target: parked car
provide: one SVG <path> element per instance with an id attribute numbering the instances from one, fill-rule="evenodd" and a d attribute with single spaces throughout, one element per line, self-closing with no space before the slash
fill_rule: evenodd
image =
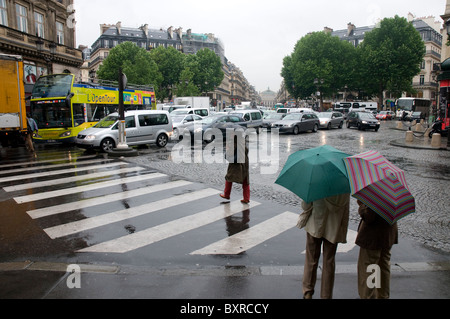
<path id="1" fill-rule="evenodd" d="M 183 129 L 190 124 L 204 119 L 200 116 L 195 114 L 174 114 L 175 111 L 170 114 L 170 116 L 172 118 L 173 128 L 173 134 L 172 139 L 176 140 L 180 138 L 180 133 L 182 137 L 182 135 Z"/>
<path id="2" fill-rule="evenodd" d="M 292 133 L 296 135 L 300 132 L 308 131 L 317 132 L 319 127 L 320 123 L 319 119 L 315 113 L 310 112 L 306 112 L 302 113 L 295 112 L 287 114 L 282 120 L 272 123 L 272 129 L 277 128 L 280 133 Z"/>
<path id="3" fill-rule="evenodd" d="M 212 115 L 203 119 L 200 121 L 187 125 L 183 133 L 182 133 L 185 138 L 188 131 L 192 141 L 195 139 L 199 139 L 203 140 L 207 142 L 211 142 L 217 137 L 213 134 L 219 130 L 220 130 L 224 140 L 226 139 L 227 129 L 246 129 L 246 121 L 242 117 L 237 114 L 222 114 L 218 115 Z"/>
<path id="4" fill-rule="evenodd" d="M 376 115 L 376 119 L 381 120 L 391 120 L 392 118 L 392 113 L 391 115 L 390 111 L 381 111 Z"/>
<path id="5" fill-rule="evenodd" d="M 159 147 L 165 147 L 172 135 L 173 131 L 172 120 L 167 111 L 147 110 L 141 110 L 137 111 L 125 111 L 125 122 L 126 142 L 129 146 L 154 143 Z M 112 113 L 98 122 L 95 126 L 82 131 L 78 135 L 75 142 L 78 147 L 88 149 L 99 149 L 107 153 L 117 146 L 119 137 L 118 127 L 119 121 L 119 113 Z"/>
<path id="6" fill-rule="evenodd" d="M 266 128 L 269 132 L 271 129 L 271 127 L 273 123 L 279 121 L 283 119 L 286 115 L 285 113 L 278 113 L 272 112 L 274 113 L 269 113 L 268 115 L 264 117 L 263 121 L 262 128 Z"/>
<path id="7" fill-rule="evenodd" d="M 418 122 L 420 122 L 421 119 L 425 119 L 425 114 L 422 112 L 413 112 L 410 117 L 409 115 L 406 119 L 406 120 L 410 121 L 414 121 L 414 120 Z"/>
<path id="8" fill-rule="evenodd" d="M 248 128 L 254 128 L 258 134 L 259 130 L 262 126 L 263 122 L 262 118 L 262 114 L 259 110 L 251 109 L 246 109 L 244 110 L 236 110 L 232 112 L 228 113 L 231 115 L 237 115 L 243 118 L 245 122 L 244 126 Z"/>
<path id="9" fill-rule="evenodd" d="M 380 126 L 380 123 L 375 117 L 372 113 L 366 112 L 349 112 L 347 119 L 347 128 L 353 127 L 357 127 L 359 129 L 357 130 L 373 129 L 377 132 Z"/>
<path id="10" fill-rule="evenodd" d="M 344 117 L 342 113 L 333 111 L 329 112 L 321 112 L 318 114 L 319 122 L 320 120 L 319 128 L 323 128 L 330 129 L 333 127 L 340 128 L 340 130 L 343 126 L 344 121 Z"/>

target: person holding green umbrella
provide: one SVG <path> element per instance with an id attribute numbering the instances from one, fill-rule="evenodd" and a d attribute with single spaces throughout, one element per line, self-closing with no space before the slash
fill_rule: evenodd
<path id="1" fill-rule="evenodd" d="M 321 287 L 321 299 L 332 299 L 334 285 L 335 269 L 335 257 L 338 243 L 346 243 L 346 239 L 349 220 L 350 188 L 347 172 L 342 158 L 350 156 L 328 145 L 297 152 L 289 157 L 276 183 L 287 188 L 303 199 L 302 206 L 304 212 L 300 215 L 298 227 L 305 228 L 307 233 L 305 261 L 303 279 L 303 298 L 311 299 L 314 293 L 318 264 L 323 245 L 323 261 Z"/>

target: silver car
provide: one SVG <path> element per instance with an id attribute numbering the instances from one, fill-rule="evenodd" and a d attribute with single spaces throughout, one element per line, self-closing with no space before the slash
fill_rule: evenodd
<path id="1" fill-rule="evenodd" d="M 344 117 L 342 113 L 338 112 L 322 112 L 318 114 L 319 122 L 320 120 L 320 126 L 318 127 L 323 128 L 330 129 L 334 127 L 342 129 L 344 122 Z"/>
<path id="2" fill-rule="evenodd" d="M 300 132 L 308 131 L 317 132 L 320 123 L 318 118 L 316 114 L 311 112 L 299 113 L 290 113 L 281 120 L 273 123 L 272 125 L 272 129 L 279 129 L 279 133 L 292 133 L 296 135 Z"/>
<path id="3" fill-rule="evenodd" d="M 193 114 L 178 114 L 172 115 L 175 111 L 171 113 L 170 117 L 172 118 L 173 128 L 173 134 L 172 138 L 175 140 L 180 138 L 180 136 L 182 136 L 183 131 L 189 124 L 198 122 L 202 120 L 203 119 L 201 116 Z"/>
<path id="4" fill-rule="evenodd" d="M 172 121 L 167 111 L 144 110 L 138 111 L 129 111 L 125 112 L 125 122 L 126 142 L 128 146 L 154 143 L 159 147 L 164 147 L 171 138 L 173 129 Z M 75 142 L 78 147 L 88 149 L 99 149 L 105 152 L 110 152 L 117 146 L 119 137 L 118 127 L 119 121 L 119 113 L 112 113 L 98 122 L 95 126 L 82 131 L 78 135 Z"/>

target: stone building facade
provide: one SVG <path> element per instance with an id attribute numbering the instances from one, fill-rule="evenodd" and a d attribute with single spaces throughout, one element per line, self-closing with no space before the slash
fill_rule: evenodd
<path id="1" fill-rule="evenodd" d="M 214 92 L 209 92 L 212 104 L 218 111 L 225 107 L 245 101 L 253 101 L 257 96 L 255 89 L 249 83 L 240 69 L 226 58 L 224 47 L 220 40 L 210 33 L 203 34 L 195 33 L 189 28 L 185 33 L 182 28 L 152 29 L 146 24 L 138 28 L 133 28 L 123 27 L 121 22 L 114 24 L 100 24 L 100 36 L 94 43 L 91 48 L 85 48 L 86 59 L 82 69 L 82 76 L 85 80 L 89 79 L 94 80 L 99 67 L 108 55 L 110 50 L 117 45 L 123 42 L 130 41 L 147 50 L 151 50 L 157 47 L 162 46 L 167 47 L 171 46 L 183 53 L 188 54 L 194 54 L 205 47 L 215 52 L 220 57 L 224 74 L 224 80 L 216 86 Z"/>
<path id="2" fill-rule="evenodd" d="M 73 5 L 73 0 L 43 0 L 39 1 L 27 0 L 0 0 L 0 53 L 19 55 L 23 57 L 25 68 L 25 89 L 27 94 L 30 94 L 34 83 L 39 76 L 44 74 L 69 72 L 79 74 L 79 67 L 83 64 L 82 52 L 75 48 L 75 23 Z"/>

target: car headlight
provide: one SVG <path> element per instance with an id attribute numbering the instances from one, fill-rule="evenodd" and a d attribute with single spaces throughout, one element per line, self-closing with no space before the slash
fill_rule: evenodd
<path id="1" fill-rule="evenodd" d="M 362 121 L 362 124 L 367 124 L 367 121 Z"/>
<path id="2" fill-rule="evenodd" d="M 86 140 L 93 140 L 97 137 L 94 135 L 87 135 L 85 139 Z"/>
<path id="3" fill-rule="evenodd" d="M 326 120 L 322 120 L 321 119 L 320 124 L 322 124 L 322 125 L 327 123 L 327 121 Z"/>
<path id="4" fill-rule="evenodd" d="M 60 135 L 61 138 L 71 136 L 71 131 L 67 131 L 61 134 Z"/>

